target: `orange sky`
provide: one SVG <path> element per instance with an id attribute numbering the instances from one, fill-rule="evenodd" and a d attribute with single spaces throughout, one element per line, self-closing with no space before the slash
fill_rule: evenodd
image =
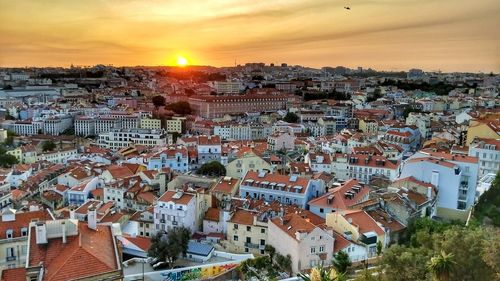
<path id="1" fill-rule="evenodd" d="M 0 66 L 58 66 L 103 64 L 126 65 L 172 65 L 179 55 L 186 56 L 191 63 L 199 65 L 230 66 L 235 63 L 256 62 L 298 64 L 315 67 L 343 65 L 350 67 L 362 66 L 388 70 L 405 70 L 415 67 L 428 70 L 500 72 L 500 0 L 492 0 L 308 0 L 263 1 L 257 0 L 190 1 L 162 0 L 87 0 L 83 1 L 61 0 L 0 0 Z M 342 8 L 347 4 L 351 7 L 350 12 Z"/>

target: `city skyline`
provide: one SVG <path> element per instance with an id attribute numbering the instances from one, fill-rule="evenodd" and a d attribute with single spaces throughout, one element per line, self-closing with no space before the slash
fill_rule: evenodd
<path id="1" fill-rule="evenodd" d="M 343 65 L 352 68 L 359 66 L 381 70 L 396 71 L 417 68 L 434 71 L 500 72 L 500 35 L 489 30 L 500 25 L 500 5 L 498 1 L 487 0 L 474 3 L 467 1 L 407 1 L 403 3 L 388 0 L 372 1 L 257 1 L 249 3 L 242 1 L 207 1 L 188 3 L 176 1 L 151 1 L 146 4 L 140 1 L 87 1 L 83 3 L 64 1 L 25 1 L 11 2 L 0 0 L 0 34 L 0 66 L 8 67 L 37 66 L 56 66 L 110 64 L 120 66 L 131 65 L 175 65 L 178 56 L 186 57 L 191 65 L 231 66 L 248 62 L 284 63 L 314 67 Z"/>

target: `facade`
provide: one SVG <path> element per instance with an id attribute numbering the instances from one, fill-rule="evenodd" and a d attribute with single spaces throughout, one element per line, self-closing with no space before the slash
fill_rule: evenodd
<path id="1" fill-rule="evenodd" d="M 499 171 L 500 167 L 500 139 L 489 139 L 475 138 L 469 146 L 469 150 L 468 155 L 474 157 L 478 158 L 479 172 L 479 177 L 483 177 L 489 174 L 495 174 Z"/>
<path id="2" fill-rule="evenodd" d="M 239 93 L 242 87 L 242 83 L 238 81 L 215 81 L 213 84 L 215 90 L 217 94 L 235 94 Z"/>
<path id="3" fill-rule="evenodd" d="M 248 171 L 244 177 L 240 185 L 239 196 L 242 198 L 250 197 L 256 199 L 262 199 L 268 202 L 272 202 L 276 200 L 284 204 L 293 204 L 306 209 L 307 203 L 310 199 L 320 196 L 325 193 L 325 183 L 321 180 L 315 180 L 309 179 L 295 175 L 288 176 L 263 172 L 258 172 Z"/>
<path id="4" fill-rule="evenodd" d="M 285 109 L 286 107 L 287 98 L 283 96 L 255 95 L 247 95 L 243 96 L 198 97 L 190 97 L 188 100 L 194 112 L 194 114 L 204 118 L 219 118 L 229 114 L 239 114 L 247 112 L 274 112 L 278 110 Z"/>
<path id="5" fill-rule="evenodd" d="M 192 234 L 198 230 L 196 226 L 196 197 L 192 194 L 181 191 L 174 191 L 168 190 L 158 200 L 154 208 L 154 217 L 155 233 L 162 231 L 168 231 L 179 226 L 183 226 L 190 229 Z"/>
<path id="6" fill-rule="evenodd" d="M 275 217 L 269 221 L 269 227 L 268 244 L 272 245 L 279 254 L 291 256 L 292 264 L 292 272 L 295 273 L 320 265 L 329 266 L 333 258 L 333 252 L 335 240 L 333 236 L 333 232 L 331 228 L 323 227 L 315 225 L 309 220 L 297 214 L 289 214 L 282 217 Z"/>
<path id="7" fill-rule="evenodd" d="M 478 163 L 478 159 L 475 157 L 460 155 L 454 155 L 446 153 L 436 153 L 424 151 L 420 151 L 405 161 L 401 174 L 401 178 L 405 178 L 411 176 L 420 181 L 432 184 L 437 187 L 438 192 L 437 205 L 437 216 L 453 219 L 466 219 L 470 208 L 473 205 L 476 193 L 477 180 L 479 171 Z"/>
<path id="8" fill-rule="evenodd" d="M 68 203 L 71 205 L 77 205 L 77 206 L 81 205 L 86 202 L 89 198 L 89 195 L 92 190 L 96 189 L 100 182 L 98 178 L 94 177 L 92 178 L 84 181 L 68 190 L 67 193 L 68 199 Z"/>
<path id="9" fill-rule="evenodd" d="M 166 120 L 166 131 L 169 133 L 178 133 L 182 134 L 185 130 L 186 117 L 172 117 L 172 119 L 170 119 Z"/>
<path id="10" fill-rule="evenodd" d="M 147 162 L 147 166 L 149 170 L 156 170 L 162 168 L 168 167 L 172 170 L 179 172 L 187 172 L 189 169 L 188 163 L 189 161 L 188 156 L 188 152 L 187 148 L 183 146 L 173 147 L 167 148 L 145 159 Z"/>
<path id="11" fill-rule="evenodd" d="M 227 228 L 227 239 L 234 248 L 235 251 L 241 253 L 250 253 L 258 255 L 264 254 L 264 248 L 267 243 L 268 231 L 267 227 L 268 223 L 262 220 L 262 217 L 256 212 L 240 209 L 235 211 L 228 223 Z"/>
<path id="12" fill-rule="evenodd" d="M 99 146 L 115 150 L 133 145 L 156 146 L 163 146 L 167 144 L 166 134 L 164 130 L 136 129 L 114 129 L 106 133 L 99 134 Z"/>
<path id="13" fill-rule="evenodd" d="M 386 178 L 392 181 L 399 176 L 400 170 L 400 161 L 390 161 L 383 156 L 376 155 L 374 156 L 363 154 L 336 154 L 334 158 L 333 168 L 333 172 L 336 178 L 341 180 L 345 180 L 353 178 L 363 183 L 369 183 L 372 178 L 377 177 L 381 177 Z"/>
<path id="14" fill-rule="evenodd" d="M 262 158 L 253 152 L 248 152 L 230 162 L 226 165 L 226 175 L 230 177 L 239 178 L 243 178 L 247 171 L 256 171 L 254 172 L 266 171 L 270 172 L 273 171 L 271 164 L 266 161 Z"/>
<path id="15" fill-rule="evenodd" d="M 292 133 L 288 132 L 276 132 L 268 136 L 267 141 L 268 145 L 268 149 L 274 151 L 278 151 L 283 149 L 286 150 L 290 150 L 294 149 L 295 145 L 295 140 L 296 138 Z"/>
<path id="16" fill-rule="evenodd" d="M 141 119 L 140 120 L 140 128 L 144 129 L 159 130 L 162 128 L 161 125 L 161 120 L 159 119 L 143 118 Z"/>
<path id="17" fill-rule="evenodd" d="M 220 162 L 221 158 L 222 147 L 221 144 L 221 140 L 219 136 L 198 136 L 197 141 L 197 145 L 198 165 L 202 165 L 209 162 L 216 161 Z"/>
<path id="18" fill-rule="evenodd" d="M 68 159 L 76 157 L 78 154 L 77 149 L 67 149 L 65 150 L 59 150 L 47 153 L 44 153 L 37 156 L 38 160 L 41 161 L 46 161 L 51 162 L 57 164 L 66 164 Z"/>

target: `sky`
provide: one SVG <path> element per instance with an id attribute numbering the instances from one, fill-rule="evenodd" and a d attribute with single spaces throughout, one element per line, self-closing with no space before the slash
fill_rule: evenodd
<path id="1" fill-rule="evenodd" d="M 298 64 L 311 67 L 338 66 L 373 68 L 380 70 L 405 70 L 419 68 L 430 71 L 443 71 L 500 72 L 500 0 L 286 0 L 282 1 L 264 0 L 222 0 L 218 1 L 192 0 L 17 0 L 0 0 L 0 66 L 58 66 L 106 64 L 121 65 L 174 65 L 178 56 L 185 56 L 190 64 L 224 66 L 254 62 Z"/>

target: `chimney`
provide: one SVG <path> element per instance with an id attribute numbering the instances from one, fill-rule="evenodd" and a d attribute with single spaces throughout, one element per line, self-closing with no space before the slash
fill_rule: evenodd
<path id="1" fill-rule="evenodd" d="M 62 241 L 64 244 L 67 243 L 67 239 L 66 234 L 67 236 L 66 229 L 66 225 L 65 223 L 67 222 L 63 221 L 61 222 L 62 230 Z"/>
<path id="2" fill-rule="evenodd" d="M 35 224 L 36 236 L 36 243 L 39 244 L 47 244 L 48 242 L 47 237 L 47 233 L 46 226 L 44 222 L 38 222 Z"/>
<path id="3" fill-rule="evenodd" d="M 439 185 L 439 172 L 437 171 L 432 171 L 431 182 L 431 184 L 435 186 L 436 187 L 440 186 Z"/>
<path id="4" fill-rule="evenodd" d="M 69 214 L 69 218 L 72 219 L 76 219 L 76 213 L 74 209 L 72 208 L 71 207 Z"/>
<path id="5" fill-rule="evenodd" d="M 97 230 L 97 216 L 95 206 L 94 208 L 93 206 L 88 209 L 87 219 L 88 217 L 88 227 L 94 230 Z"/>

